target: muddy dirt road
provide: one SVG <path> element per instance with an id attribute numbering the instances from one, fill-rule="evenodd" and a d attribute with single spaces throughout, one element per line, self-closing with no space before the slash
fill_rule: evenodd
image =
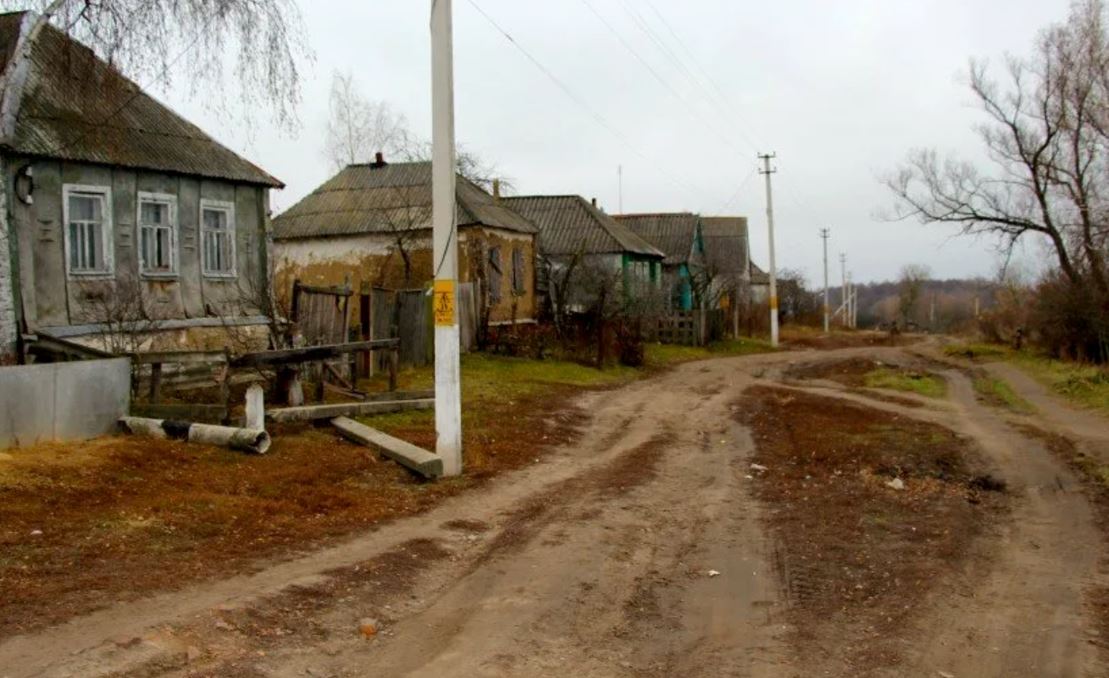
<path id="1" fill-rule="evenodd" d="M 858 357 L 920 361 L 904 349 L 868 348 L 768 355 L 690 363 L 650 380 L 586 397 L 591 418 L 579 442 L 474 492 L 450 499 L 433 511 L 388 526 L 337 547 L 260 568 L 253 573 L 113 607 L 31 636 L 0 640 L 0 677 L 47 676 L 772 676 L 848 675 L 931 676 L 1107 676 L 1099 611 L 1090 598 L 1106 588 L 1104 534 L 1078 479 L 1035 438 L 1017 430 L 1007 414 L 977 403 L 967 375 L 952 367 L 939 367 L 950 386 L 947 400 L 897 404 L 825 382 L 783 386 L 946 427 L 972 441 L 1008 488 L 1012 512 L 975 542 L 963 562 L 912 606 L 911 625 L 886 641 L 898 650 L 894 665 L 852 667 L 833 655 L 815 659 L 794 645 L 796 619 L 778 540 L 767 527 L 766 508 L 755 499 L 754 442 L 735 411 L 743 390 L 755 384 L 781 384 L 790 365 Z M 1073 430 L 1054 400 L 1050 417 L 1028 416 L 1026 420 L 1092 449 L 1104 445 L 1105 428 L 1085 415 Z M 1014 378 L 1012 386 L 1021 391 L 1032 387 Z"/>

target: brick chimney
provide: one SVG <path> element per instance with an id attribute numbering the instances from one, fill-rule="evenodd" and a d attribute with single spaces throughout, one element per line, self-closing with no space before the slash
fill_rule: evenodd
<path id="1" fill-rule="evenodd" d="M 595 198 L 594 196 L 591 200 L 592 207 L 597 208 L 598 205 L 596 196 Z"/>
<path id="2" fill-rule="evenodd" d="M 501 199 L 501 184 L 500 179 L 494 179 L 492 183 L 492 191 L 494 203 L 500 203 Z"/>
<path id="3" fill-rule="evenodd" d="M 375 153 L 375 159 L 370 168 L 377 169 L 381 168 L 387 165 L 387 164 L 384 158 L 383 152 L 379 151 Z"/>

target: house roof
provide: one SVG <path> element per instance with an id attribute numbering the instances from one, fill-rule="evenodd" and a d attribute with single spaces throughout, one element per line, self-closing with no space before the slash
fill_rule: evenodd
<path id="1" fill-rule="evenodd" d="M 349 165 L 271 222 L 275 239 L 293 239 L 431 229 L 431 162 L 393 164 L 355 164 Z M 464 177 L 458 175 L 456 183 L 456 222 L 458 226 L 481 225 L 530 234 L 538 232 L 535 225 L 508 207 L 495 203 L 491 195 Z"/>
<path id="2" fill-rule="evenodd" d="M 702 235 L 704 243 L 706 260 L 708 264 L 715 272 L 726 275 L 746 275 L 748 265 L 748 240 L 747 219 L 743 217 L 702 217 Z"/>
<path id="3" fill-rule="evenodd" d="M 550 255 L 629 253 L 661 258 L 664 254 L 628 228 L 605 213 L 580 196 L 574 195 L 559 195 L 555 196 L 515 196 L 502 199 L 503 203 L 533 222 L 540 230 L 539 246 L 542 253 Z"/>
<path id="4" fill-rule="evenodd" d="M 751 272 L 750 284 L 769 285 L 769 275 L 753 262 L 750 263 Z"/>
<path id="5" fill-rule="evenodd" d="M 700 223 L 700 216 L 690 213 L 655 213 L 653 214 L 630 214 L 614 215 L 614 219 L 627 227 L 659 250 L 665 255 L 664 264 L 673 265 L 689 262 Z"/>
<path id="6" fill-rule="evenodd" d="M 39 34 L 33 46 L 25 79 L 13 76 L 9 83 L 18 99 L 14 132 L 0 143 L 11 151 L 34 156 L 176 173 L 283 188 L 282 182 L 222 145 L 145 92 L 84 45 L 48 24 Z M 0 14 L 0 68 L 5 74 L 19 38 L 32 17 L 26 12 Z"/>

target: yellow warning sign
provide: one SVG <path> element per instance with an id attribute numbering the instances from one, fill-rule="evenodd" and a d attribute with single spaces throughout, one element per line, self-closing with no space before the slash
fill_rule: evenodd
<path id="1" fill-rule="evenodd" d="M 433 290 L 434 318 L 436 326 L 451 326 L 456 325 L 455 300 L 455 280 L 435 280 Z"/>

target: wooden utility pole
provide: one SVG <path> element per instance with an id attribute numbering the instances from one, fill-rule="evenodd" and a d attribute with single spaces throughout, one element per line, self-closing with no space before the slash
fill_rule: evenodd
<path id="1" fill-rule="evenodd" d="M 434 368 L 435 386 L 436 453 L 442 459 L 444 476 L 456 476 L 462 472 L 461 392 L 460 385 L 460 335 L 456 302 L 458 270 L 456 210 L 453 67 L 452 0 L 431 0 L 432 79 L 432 207 L 434 283 L 433 294 L 435 361 Z"/>
<path id="2" fill-rule="evenodd" d="M 769 297 L 771 332 L 771 343 L 773 347 L 777 347 L 779 343 L 779 315 L 776 276 L 774 225 L 772 198 L 771 175 L 777 171 L 770 166 L 770 161 L 777 156 L 773 153 L 757 155 L 763 161 L 764 167 L 758 171 L 765 176 L 766 194 L 766 210 L 768 223 L 769 245 Z"/>
<path id="3" fill-rule="evenodd" d="M 828 253 L 828 240 L 830 237 L 830 229 L 824 227 L 820 232 L 823 243 L 824 286 L 823 309 L 823 325 L 825 334 L 830 333 L 830 313 L 829 290 Z"/>

